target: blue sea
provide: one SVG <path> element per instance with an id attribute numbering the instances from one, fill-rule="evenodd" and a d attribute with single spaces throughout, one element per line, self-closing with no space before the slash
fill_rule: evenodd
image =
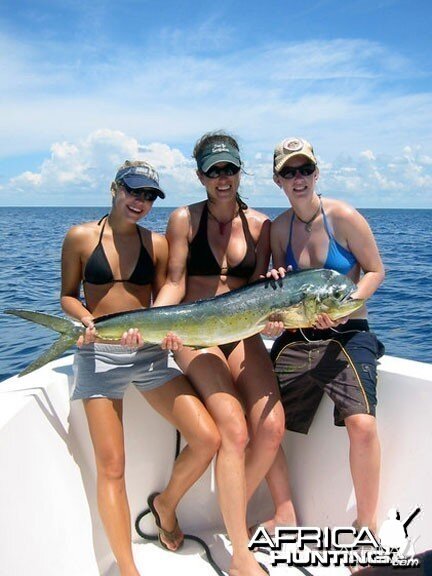
<path id="1" fill-rule="evenodd" d="M 369 302 L 369 317 L 372 328 L 386 347 L 386 354 L 432 363 L 432 324 L 431 320 L 432 298 L 432 210 L 382 209 L 363 209 L 363 213 L 374 232 L 384 261 L 387 274 L 385 282 Z M 109 209 L 68 207 L 0 208 L 0 312 L 8 308 L 23 308 L 56 314 L 62 314 L 59 304 L 61 243 L 69 227 L 75 224 L 100 218 Z M 51 331 L 17 318 L 0 313 L 0 381 L 17 373 L 52 343 L 55 337 Z M 171 208 L 155 208 L 142 224 L 158 232 L 164 232 Z M 264 212 L 273 220 L 283 208 L 263 208 Z"/>

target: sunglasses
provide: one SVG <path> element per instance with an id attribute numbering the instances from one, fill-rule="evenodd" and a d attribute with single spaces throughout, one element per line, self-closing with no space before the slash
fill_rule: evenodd
<path id="1" fill-rule="evenodd" d="M 298 167 L 286 167 L 282 169 L 279 173 L 280 176 L 285 179 L 293 179 L 298 173 L 302 176 L 310 176 L 315 172 L 316 168 L 315 164 L 308 163 Z"/>
<path id="2" fill-rule="evenodd" d="M 122 181 L 121 184 L 125 190 L 128 195 L 134 198 L 139 200 L 153 202 L 157 199 L 159 195 L 157 190 L 150 188 L 141 188 L 135 189 L 131 188 Z"/>
<path id="3" fill-rule="evenodd" d="M 234 176 L 240 171 L 240 167 L 230 163 L 223 167 L 212 166 L 207 172 L 202 172 L 205 176 L 211 179 L 215 179 L 223 175 L 226 176 Z"/>

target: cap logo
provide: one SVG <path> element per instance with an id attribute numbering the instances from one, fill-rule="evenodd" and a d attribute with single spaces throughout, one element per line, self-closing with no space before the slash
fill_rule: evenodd
<path id="1" fill-rule="evenodd" d="M 226 144 L 224 143 L 216 143 L 212 145 L 211 153 L 215 153 L 230 152 L 230 151 Z"/>
<path id="2" fill-rule="evenodd" d="M 138 166 L 131 166 L 118 171 L 117 176 L 116 174 L 116 179 L 124 178 L 129 175 L 141 175 L 146 177 L 158 183 L 159 183 L 159 178 L 157 173 L 151 166 L 147 165 L 142 165 Z"/>
<path id="3" fill-rule="evenodd" d="M 140 174 L 148 177 L 153 180 L 158 181 L 158 177 L 154 170 L 152 169 L 148 166 L 138 166 L 134 167 L 134 173 L 136 174 Z"/>
<path id="4" fill-rule="evenodd" d="M 282 144 L 282 148 L 286 151 L 290 153 L 299 151 L 300 150 L 304 147 L 304 144 L 302 140 L 298 139 L 286 139 Z"/>

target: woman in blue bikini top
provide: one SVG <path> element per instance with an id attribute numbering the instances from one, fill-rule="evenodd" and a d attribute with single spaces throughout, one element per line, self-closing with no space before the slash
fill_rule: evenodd
<path id="1" fill-rule="evenodd" d="M 319 170 L 313 148 L 306 140 L 298 138 L 289 138 L 280 143 L 275 149 L 274 160 L 274 181 L 283 190 L 292 207 L 281 214 L 272 224 L 272 247 L 273 265 L 275 269 L 290 269 L 327 268 L 336 270 L 350 277 L 357 285 L 355 297 L 367 300 L 378 288 L 384 277 L 384 269 L 373 234 L 365 219 L 357 210 L 343 201 L 321 197 L 316 190 L 316 185 L 319 178 Z M 333 328 L 338 322 L 332 322 L 328 316 L 323 313 L 317 323 L 317 328 Z M 351 318 L 366 318 L 367 314 L 365 306 L 352 315 Z"/>

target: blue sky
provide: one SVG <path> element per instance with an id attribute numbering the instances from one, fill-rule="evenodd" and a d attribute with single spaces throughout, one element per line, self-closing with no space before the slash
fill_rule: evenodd
<path id="1" fill-rule="evenodd" d="M 202 199 L 203 192 L 196 179 L 191 154 L 195 140 L 208 130 L 224 129 L 238 136 L 247 173 L 242 180 L 243 193 L 252 206 L 283 206 L 287 202 L 271 179 L 271 159 L 274 145 L 287 136 L 303 136 L 313 143 L 321 169 L 320 189 L 323 194 L 344 199 L 358 207 L 432 207 L 432 74 L 430 30 L 432 11 L 428 1 L 394 0 L 310 1 L 302 5 L 279 1 L 189 1 L 95 0 L 3 1 L 0 7 L 0 120 L 2 137 L 0 143 L 0 205 L 108 205 L 109 184 L 117 165 L 127 158 L 147 158 L 158 168 L 163 186 L 169 193 L 165 204 L 173 206 Z"/>

